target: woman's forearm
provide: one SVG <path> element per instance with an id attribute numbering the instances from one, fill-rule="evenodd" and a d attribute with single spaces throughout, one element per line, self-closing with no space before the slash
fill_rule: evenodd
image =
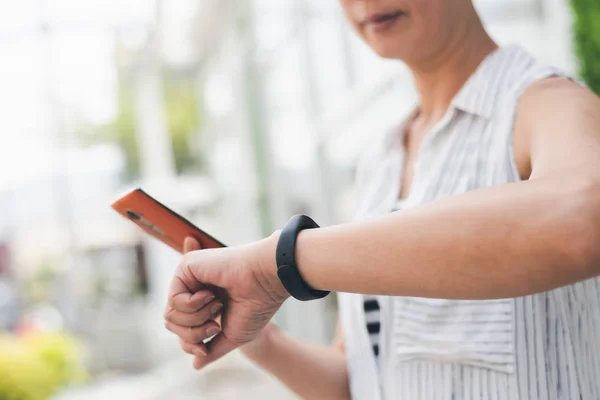
<path id="1" fill-rule="evenodd" d="M 348 377 L 345 358 L 343 351 L 333 346 L 320 346 L 298 340 L 279 330 L 273 330 L 269 336 L 268 343 L 263 351 L 258 354 L 247 354 L 250 359 L 262 368 L 273 375 L 289 388 L 304 399 L 309 400 L 318 400 L 322 399 L 341 400 L 350 399 Z"/>
<path id="2" fill-rule="evenodd" d="M 459 299 L 486 299 L 522 296 L 555 288 L 595 276 L 599 273 L 598 256 L 600 244 L 600 188 L 594 181 L 541 179 L 475 191 L 431 203 L 413 210 L 391 214 L 366 221 L 327 228 L 302 231 L 297 241 L 297 259 L 301 274 L 314 288 L 344 292 Z"/>

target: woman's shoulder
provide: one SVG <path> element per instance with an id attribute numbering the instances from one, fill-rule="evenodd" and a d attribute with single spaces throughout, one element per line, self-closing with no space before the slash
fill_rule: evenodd
<path id="1" fill-rule="evenodd" d="M 517 99 L 529 88 L 537 82 L 553 77 L 558 77 L 570 80 L 577 84 L 584 85 L 568 72 L 547 62 L 518 45 L 507 45 L 502 50 L 503 56 L 497 61 L 497 68 L 504 69 L 503 74 L 506 82 L 500 93 Z"/>

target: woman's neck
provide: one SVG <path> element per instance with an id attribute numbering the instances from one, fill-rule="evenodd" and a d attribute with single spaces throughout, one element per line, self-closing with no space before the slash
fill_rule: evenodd
<path id="1" fill-rule="evenodd" d="M 412 72 L 420 99 L 419 119 L 422 119 L 425 124 L 437 122 L 445 114 L 452 100 L 464 84 L 474 72 L 482 61 L 490 54 L 498 48 L 497 44 L 489 37 L 478 18 L 469 28 L 445 45 L 445 50 L 415 65 L 408 65 Z"/>

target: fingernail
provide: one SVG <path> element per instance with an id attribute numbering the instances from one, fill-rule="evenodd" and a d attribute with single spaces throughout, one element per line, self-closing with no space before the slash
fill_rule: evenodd
<path id="1" fill-rule="evenodd" d="M 202 304 L 203 306 L 207 304 L 213 300 L 215 299 L 215 297 L 211 295 L 211 296 L 206 297 L 204 300 Z"/>
<path id="2" fill-rule="evenodd" d="M 198 348 L 193 350 L 193 354 L 198 357 L 206 357 L 207 355 L 208 354 L 201 349 Z"/>
<path id="3" fill-rule="evenodd" d="M 216 335 L 221 331 L 219 327 L 212 326 L 212 327 L 207 328 L 206 333 L 208 337 L 210 337 Z"/>
<path id="4" fill-rule="evenodd" d="M 222 303 L 218 303 L 214 305 L 213 305 L 210 311 L 211 311 L 212 316 L 216 316 L 221 309 L 223 308 L 223 304 Z"/>

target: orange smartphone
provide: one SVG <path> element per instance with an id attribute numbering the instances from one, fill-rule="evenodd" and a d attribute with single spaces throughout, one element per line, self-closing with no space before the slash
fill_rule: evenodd
<path id="1" fill-rule="evenodd" d="M 189 236 L 193 237 L 198 240 L 203 249 L 227 247 L 225 245 L 184 218 L 153 198 L 141 189 L 137 188 L 128 193 L 113 203 L 112 208 L 129 220 L 133 222 L 153 237 L 161 241 L 180 253 L 183 253 L 183 247 L 185 238 Z"/>

